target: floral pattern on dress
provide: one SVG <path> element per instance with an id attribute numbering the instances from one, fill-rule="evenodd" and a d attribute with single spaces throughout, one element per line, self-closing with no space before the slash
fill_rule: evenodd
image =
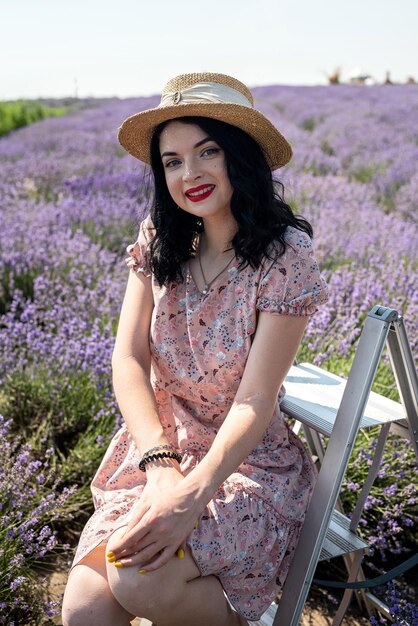
<path id="1" fill-rule="evenodd" d="M 283 256 L 273 244 L 258 269 L 247 267 L 240 270 L 236 258 L 227 270 L 214 281 L 207 295 L 200 294 L 186 263 L 184 267 L 184 282 L 161 288 L 150 271 L 148 246 L 154 230 L 149 217 L 141 225 L 138 240 L 128 248 L 128 267 L 151 277 L 154 299 L 150 338 L 152 362 L 151 380 L 165 433 L 171 443 L 183 451 L 182 470 L 187 475 L 209 449 L 233 401 L 242 377 L 256 327 L 257 311 L 289 315 L 312 315 L 327 298 L 327 287 L 318 269 L 310 238 L 304 232 L 288 227 L 286 234 L 287 247 Z M 268 607 L 283 584 L 288 571 L 315 480 L 315 472 L 311 459 L 298 437 L 289 429 L 280 410 L 280 401 L 285 393 L 281 388 L 273 417 L 261 440 L 237 469 L 217 490 L 187 541 L 202 575 L 217 575 L 232 605 L 248 620 L 257 620 Z M 95 511 L 83 531 L 74 561 L 74 566 L 90 551 L 128 521 L 132 507 L 141 495 L 147 476 L 138 469 L 139 454 L 127 429 L 124 425 L 114 437 L 92 482 L 92 489 Z"/>

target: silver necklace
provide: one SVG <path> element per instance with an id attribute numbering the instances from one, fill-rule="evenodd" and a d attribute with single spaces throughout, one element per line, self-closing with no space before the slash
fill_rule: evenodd
<path id="1" fill-rule="evenodd" d="M 225 272 L 232 262 L 235 257 L 235 256 L 232 257 L 227 264 L 212 280 L 208 282 L 205 276 L 202 265 L 201 261 L 200 252 L 198 255 L 198 259 L 201 273 L 204 281 L 204 285 L 202 291 L 202 295 L 207 295 L 211 286 L 220 275 L 224 272 Z M 227 249 L 231 251 L 232 248 Z"/>

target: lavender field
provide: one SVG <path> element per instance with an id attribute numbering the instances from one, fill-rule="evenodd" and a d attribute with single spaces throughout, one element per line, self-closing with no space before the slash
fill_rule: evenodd
<path id="1" fill-rule="evenodd" d="M 0 453 L 0 624 L 50 624 L 57 607 L 48 599 L 42 577 L 61 555 L 65 561 L 91 508 L 88 484 L 109 440 L 121 419 L 112 394 L 110 361 L 117 321 L 127 276 L 124 260 L 126 245 L 135 239 L 139 220 L 146 212 L 147 171 L 118 145 L 115 132 L 124 117 L 158 103 L 155 98 L 108 100 L 61 118 L 47 119 L 0 139 L 0 402 L 2 445 Z M 316 253 L 330 285 L 330 302 L 310 321 L 300 356 L 339 374 L 347 375 L 365 316 L 374 304 L 380 303 L 403 312 L 414 355 L 418 356 L 417 322 L 418 178 L 418 86 L 362 87 L 344 85 L 325 87 L 268 87 L 255 89 L 256 105 L 281 129 L 295 149 L 290 165 L 276 173 L 294 210 L 310 220 L 314 228 Z M 376 549 L 372 564 L 396 564 L 417 547 L 418 497 L 415 462 L 407 441 L 392 437 L 360 525 Z M 351 464 L 343 498 L 347 505 L 352 502 L 370 463 L 373 442 L 362 436 Z M 396 399 L 395 386 L 386 361 L 379 370 L 375 390 Z"/>

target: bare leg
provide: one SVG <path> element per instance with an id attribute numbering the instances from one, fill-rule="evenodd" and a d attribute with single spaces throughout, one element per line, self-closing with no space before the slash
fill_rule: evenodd
<path id="1" fill-rule="evenodd" d="M 62 612 L 63 626 L 113 626 L 129 626 L 133 616 L 126 611 L 115 599 L 109 587 L 106 576 L 105 553 L 105 546 L 99 546 L 84 558 L 81 564 L 77 565 L 70 573 L 64 596 Z"/>
<path id="2" fill-rule="evenodd" d="M 196 626 L 197 623 L 201 626 L 248 626 L 248 622 L 231 608 L 225 597 L 222 587 L 218 579 L 214 576 L 200 577 L 185 584 L 184 591 L 179 601 L 175 611 L 175 619 L 170 621 L 170 615 L 164 620 L 160 619 L 161 624 L 157 622 L 158 626 Z"/>
<path id="3" fill-rule="evenodd" d="M 113 564 L 107 564 L 107 575 L 110 587 L 116 599 L 129 613 L 147 618 L 157 626 L 228 626 L 248 626 L 248 622 L 232 610 L 225 597 L 221 584 L 215 576 L 202 577 L 188 548 L 183 561 L 173 557 L 167 564 L 156 571 L 140 575 L 138 567 L 115 568 Z M 112 537 L 108 543 L 108 549 L 112 550 Z"/>

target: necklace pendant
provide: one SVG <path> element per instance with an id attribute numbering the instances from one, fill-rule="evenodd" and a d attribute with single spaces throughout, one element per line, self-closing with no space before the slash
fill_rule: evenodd
<path id="1" fill-rule="evenodd" d="M 203 287 L 202 292 L 203 295 L 207 295 L 209 291 L 209 285 L 205 284 Z"/>

